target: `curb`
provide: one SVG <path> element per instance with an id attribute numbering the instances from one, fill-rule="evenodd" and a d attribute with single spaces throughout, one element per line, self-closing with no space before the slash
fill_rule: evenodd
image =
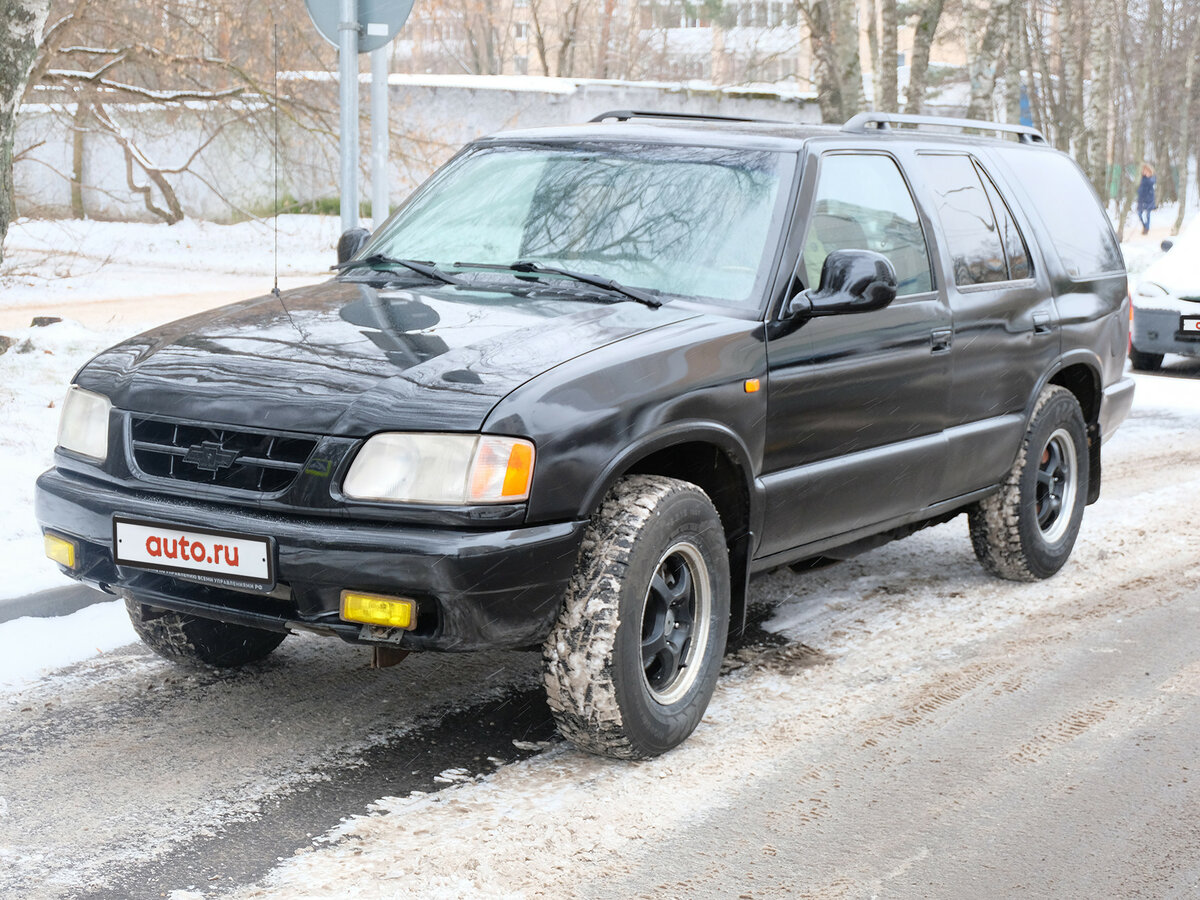
<path id="1" fill-rule="evenodd" d="M 64 587 L 48 589 L 16 598 L 0 599 L 0 623 L 24 617 L 56 617 L 69 615 L 93 604 L 119 599 L 114 596 L 92 588 L 81 585 L 69 585 Z"/>

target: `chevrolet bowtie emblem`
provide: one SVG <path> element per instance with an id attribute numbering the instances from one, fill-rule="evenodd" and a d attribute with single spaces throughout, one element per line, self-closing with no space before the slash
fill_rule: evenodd
<path id="1" fill-rule="evenodd" d="M 239 455 L 238 451 L 225 449 L 218 443 L 206 441 L 200 444 L 191 446 L 183 457 L 183 461 L 194 465 L 202 470 L 215 472 L 233 465 Z"/>

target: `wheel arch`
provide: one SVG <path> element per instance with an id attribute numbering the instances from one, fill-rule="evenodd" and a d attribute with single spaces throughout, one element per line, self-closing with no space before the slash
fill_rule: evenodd
<path id="1" fill-rule="evenodd" d="M 585 497 L 583 513 L 590 516 L 620 477 L 637 474 L 672 477 L 695 484 L 709 496 L 722 522 L 730 564 L 730 638 L 738 636 L 744 628 L 751 556 L 754 548 L 755 515 L 761 511 L 754 487 L 754 470 L 750 452 L 734 432 L 716 423 L 680 423 L 651 435 L 625 448 L 610 464 Z"/>

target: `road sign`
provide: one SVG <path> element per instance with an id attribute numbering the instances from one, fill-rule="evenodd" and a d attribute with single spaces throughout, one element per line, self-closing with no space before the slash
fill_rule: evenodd
<path id="1" fill-rule="evenodd" d="M 357 0 L 358 53 L 366 53 L 385 46 L 396 36 L 411 12 L 414 0 Z M 305 0 L 306 7 L 314 24 L 325 39 L 335 46 L 339 46 L 340 0 Z"/>

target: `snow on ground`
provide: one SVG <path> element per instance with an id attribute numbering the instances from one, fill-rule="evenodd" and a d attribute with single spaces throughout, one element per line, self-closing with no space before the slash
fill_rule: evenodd
<path id="1" fill-rule="evenodd" d="M 22 687 L 47 672 L 63 668 L 91 657 L 137 641 L 122 601 L 112 600 L 87 607 L 68 616 L 57 618 L 23 618 L 0 624 L 0 692 Z"/>
<path id="2" fill-rule="evenodd" d="M 9 230 L 0 275 L 0 307 L 21 307 L 51 302 L 84 303 L 116 297 L 152 299 L 163 294 L 199 293 L 224 289 L 245 290 L 249 296 L 268 292 L 275 267 L 275 233 L 270 222 L 253 220 L 231 226 L 187 219 L 171 226 L 160 224 L 98 222 L 87 220 L 17 220 Z M 323 274 L 334 261 L 340 222 L 336 217 L 289 215 L 279 216 L 278 259 L 280 276 L 311 276 Z M 153 319 L 152 304 L 145 319 Z"/>

